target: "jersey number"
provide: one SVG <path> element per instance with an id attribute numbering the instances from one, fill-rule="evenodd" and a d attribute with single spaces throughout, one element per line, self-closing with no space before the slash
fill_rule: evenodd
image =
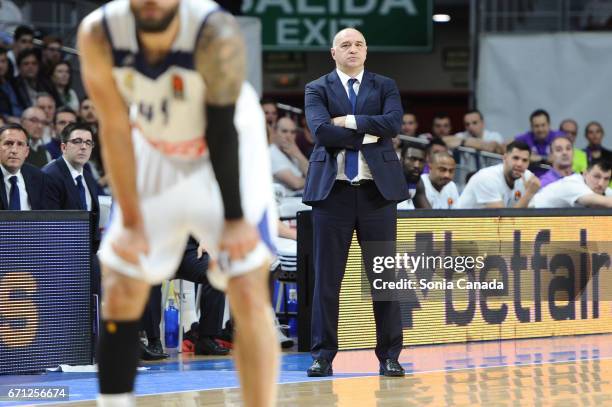
<path id="1" fill-rule="evenodd" d="M 163 124 L 166 125 L 168 124 L 169 115 L 168 108 L 168 99 L 164 98 L 161 102 L 158 109 L 155 109 L 155 105 L 153 104 L 142 102 L 139 103 L 139 114 L 143 117 L 149 122 L 153 121 L 156 114 L 156 110 L 162 115 L 163 119 Z"/>

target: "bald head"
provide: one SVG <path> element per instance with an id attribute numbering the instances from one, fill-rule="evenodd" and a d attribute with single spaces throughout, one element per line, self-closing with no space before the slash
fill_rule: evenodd
<path id="1" fill-rule="evenodd" d="M 454 163 L 455 161 L 452 155 L 447 151 L 442 151 L 434 153 L 431 157 L 430 164 L 436 164 L 440 162 L 441 161 L 449 160 L 453 162 Z"/>
<path id="2" fill-rule="evenodd" d="M 454 158 L 446 151 L 442 151 L 432 154 L 430 160 L 430 172 L 429 177 L 431 182 L 435 189 L 439 191 L 452 181 L 454 177 L 456 166 Z"/>
<path id="3" fill-rule="evenodd" d="M 364 68 L 367 52 L 367 47 L 365 39 L 361 32 L 353 28 L 345 28 L 337 33 L 334 37 L 331 53 L 332 57 L 336 63 L 337 68 L 344 73 L 352 77 L 357 76 Z"/>
<path id="4" fill-rule="evenodd" d="M 26 129 L 28 133 L 34 141 L 41 139 L 43 135 L 44 128 L 47 124 L 47 119 L 46 115 L 44 111 L 38 107 L 33 106 L 28 108 L 22 113 L 21 122 L 22 126 Z"/>

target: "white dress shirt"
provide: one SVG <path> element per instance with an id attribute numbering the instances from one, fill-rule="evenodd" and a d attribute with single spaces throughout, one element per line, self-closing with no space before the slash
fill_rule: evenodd
<path id="1" fill-rule="evenodd" d="M 0 164 L 1 173 L 2 171 L 3 178 L 6 194 L 8 204 L 10 205 L 10 191 L 12 186 L 9 179 L 13 176 L 17 176 L 17 185 L 19 189 L 21 210 L 31 210 L 31 207 L 28 196 L 24 178 L 20 170 L 16 174 L 12 174 L 1 165 Z"/>
<path id="2" fill-rule="evenodd" d="M 364 179 L 373 179 L 373 177 L 365 159 L 361 151 L 358 151 L 358 173 L 354 180 L 356 181 Z M 337 166 L 338 170 L 336 179 L 341 180 L 349 180 L 345 173 L 345 158 L 346 150 L 341 150 L 337 155 Z M 338 69 L 335 69 L 338 75 L 348 98 L 349 98 L 349 88 L 348 81 L 352 78 Z M 354 115 L 346 115 L 345 128 L 357 130 L 356 120 Z M 358 95 L 360 86 L 362 82 L 364 72 L 363 70 L 353 78 L 358 80 L 353 85 L 354 92 Z M 366 134 L 364 138 L 363 144 L 373 143 L 377 141 L 378 137 Z"/>
<path id="3" fill-rule="evenodd" d="M 62 158 L 66 163 L 69 170 L 75 186 L 77 186 L 77 191 L 78 189 L 76 178 L 80 175 L 82 179 L 82 183 L 84 187 L 85 191 L 86 202 L 87 210 L 90 211 L 92 210 L 92 200 L 91 195 L 89 190 L 83 173 L 83 168 L 79 173 L 63 156 Z"/>

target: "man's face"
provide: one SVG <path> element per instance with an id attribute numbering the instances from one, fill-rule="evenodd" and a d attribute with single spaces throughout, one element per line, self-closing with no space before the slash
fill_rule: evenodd
<path id="1" fill-rule="evenodd" d="M 529 165 L 530 152 L 515 148 L 505 154 L 504 155 L 504 172 L 505 176 L 510 178 L 514 180 L 521 178 L 527 169 Z"/>
<path id="2" fill-rule="evenodd" d="M 601 145 L 603 138 L 604 135 L 603 130 L 599 125 L 595 124 L 592 124 L 588 126 L 586 133 L 586 137 L 589 142 L 590 145 L 594 145 L 597 146 Z"/>
<path id="3" fill-rule="evenodd" d="M 83 121 L 89 124 L 93 124 L 97 123 L 97 117 L 95 107 L 90 99 L 85 99 L 82 103 L 80 107 L 80 116 Z"/>
<path id="4" fill-rule="evenodd" d="M 539 115 L 532 118 L 531 123 L 531 129 L 535 136 L 536 140 L 545 140 L 548 135 L 550 131 L 550 125 L 548 120 L 545 115 Z"/>
<path id="5" fill-rule="evenodd" d="M 603 195 L 610 182 L 612 171 L 603 171 L 598 165 L 594 165 L 591 169 L 586 171 L 584 175 L 585 182 L 590 189 L 594 192 L 598 194 Z"/>
<path id="6" fill-rule="evenodd" d="M 0 76 L 3 77 L 5 76 L 8 70 L 9 65 L 8 62 L 8 58 L 5 52 L 4 54 L 0 54 Z"/>
<path id="7" fill-rule="evenodd" d="M 57 114 L 54 125 L 54 131 L 57 137 L 59 136 L 65 127 L 69 124 L 77 122 L 77 118 L 75 114 L 68 112 L 62 112 Z"/>
<path id="8" fill-rule="evenodd" d="M 26 79 L 33 80 L 37 78 L 39 67 L 38 59 L 34 55 L 30 55 L 21 60 L 19 67 L 19 73 L 22 77 Z"/>
<path id="9" fill-rule="evenodd" d="M 411 114 L 404 114 L 402 120 L 401 134 L 409 136 L 415 136 L 417 131 L 418 125 L 415 115 Z"/>
<path id="10" fill-rule="evenodd" d="M 413 148 L 408 148 L 404 156 L 402 161 L 405 178 L 410 182 L 416 183 L 423 171 L 425 162 L 425 156 L 424 151 L 419 149 Z"/>
<path id="11" fill-rule="evenodd" d="M 43 59 L 49 63 L 53 64 L 57 64 L 62 58 L 62 45 L 58 42 L 50 42 L 43 50 Z"/>
<path id="12" fill-rule="evenodd" d="M 454 177 L 456 165 L 455 161 L 451 158 L 447 156 L 442 156 L 440 157 L 436 157 L 430 165 L 430 171 L 429 176 L 430 180 L 434 186 L 438 189 L 440 189 L 447 185 Z"/>
<path id="13" fill-rule="evenodd" d="M 0 162 L 10 173 L 15 174 L 22 166 L 29 153 L 29 149 L 26 135 L 21 130 L 15 129 L 7 129 L 0 136 Z"/>
<path id="14" fill-rule="evenodd" d="M 571 122 L 564 122 L 560 128 L 560 131 L 564 132 L 566 136 L 570 138 L 573 146 L 573 143 L 574 145 L 577 136 L 578 130 L 577 126 L 575 123 Z"/>
<path id="15" fill-rule="evenodd" d="M 470 113 L 465 115 L 464 120 L 465 129 L 471 136 L 481 138 L 484 132 L 484 123 L 482 119 L 478 113 Z"/>
<path id="16" fill-rule="evenodd" d="M 33 36 L 28 34 L 24 35 L 22 35 L 19 39 L 14 42 L 13 47 L 15 55 L 16 57 L 21 52 L 24 50 L 33 48 Z"/>
<path id="17" fill-rule="evenodd" d="M 55 110 L 56 106 L 53 98 L 49 96 L 39 96 L 36 101 L 36 106 L 45 112 L 46 117 L 47 121 L 51 122 L 55 114 Z"/>
<path id="18" fill-rule="evenodd" d="M 147 33 L 159 33 L 166 30 L 176 16 L 178 11 L 180 0 L 130 0 L 130 7 L 135 19 L 137 29 L 142 32 Z"/>
<path id="19" fill-rule="evenodd" d="M 442 137 L 449 136 L 451 132 L 451 125 L 450 118 L 445 117 L 443 118 L 434 118 L 432 130 L 434 137 Z"/>
<path id="20" fill-rule="evenodd" d="M 287 118 L 282 118 L 278 121 L 276 130 L 277 144 L 281 145 L 285 143 L 290 143 L 295 141 L 297 129 L 296 125 L 291 119 Z"/>
<path id="21" fill-rule="evenodd" d="M 349 28 L 344 30 L 343 30 L 336 36 L 331 53 L 332 57 L 336 62 L 337 67 L 344 71 L 358 71 L 363 69 L 367 54 L 367 48 L 365 39 L 361 33 L 354 29 Z"/>
<path id="22" fill-rule="evenodd" d="M 29 108 L 23 113 L 22 118 L 22 125 L 28 132 L 30 136 L 33 140 L 38 140 L 42 138 L 44 127 L 48 125 L 45 113 L 39 108 Z"/>
<path id="23" fill-rule="evenodd" d="M 278 111 L 275 104 L 270 103 L 262 104 L 262 108 L 264 112 L 265 116 L 266 123 L 271 126 L 275 125 L 278 119 Z"/>
<path id="24" fill-rule="evenodd" d="M 61 146 L 63 157 L 74 167 L 80 168 L 87 163 L 91 155 L 93 147 L 93 140 L 91 132 L 79 129 L 74 131 L 73 130 L 67 143 L 62 143 Z"/>
<path id="25" fill-rule="evenodd" d="M 572 165 L 573 157 L 573 147 L 571 142 L 567 139 L 562 137 L 557 137 L 553 142 L 551 146 L 550 161 L 554 166 L 559 167 L 566 168 Z"/>

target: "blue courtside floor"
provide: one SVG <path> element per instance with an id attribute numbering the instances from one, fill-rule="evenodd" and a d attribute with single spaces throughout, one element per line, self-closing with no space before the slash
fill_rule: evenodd
<path id="1" fill-rule="evenodd" d="M 279 405 L 312 406 L 312 398 L 322 401 L 321 405 L 375 405 L 381 402 L 386 405 L 398 405 L 411 401 L 417 405 L 444 406 L 449 405 L 489 405 L 495 399 L 498 405 L 612 405 L 612 335 L 586 335 L 580 336 L 482 342 L 476 343 L 410 347 L 401 352 L 400 361 L 407 373 L 406 378 L 383 378 L 378 375 L 377 362 L 372 351 L 341 351 L 334 363 L 334 376 L 330 378 L 308 378 L 305 373 L 311 362 L 310 355 L 301 353 L 284 353 L 281 364 Z M 138 400 L 142 405 L 161 405 L 161 399 L 175 398 L 174 405 L 185 405 L 178 395 L 193 392 L 197 401 L 188 405 L 225 405 L 229 401 L 239 402 L 237 378 L 233 362 L 228 358 L 203 358 L 186 354 L 167 362 L 144 364 L 150 369 L 137 374 L 136 395 L 149 396 Z M 11 384 L 69 386 L 71 405 L 93 405 L 97 390 L 95 373 L 61 373 L 51 372 L 41 375 L 13 376 L 0 376 L 0 385 Z M 34 404 L 30 403 L 0 402 L 0 406 Z"/>

